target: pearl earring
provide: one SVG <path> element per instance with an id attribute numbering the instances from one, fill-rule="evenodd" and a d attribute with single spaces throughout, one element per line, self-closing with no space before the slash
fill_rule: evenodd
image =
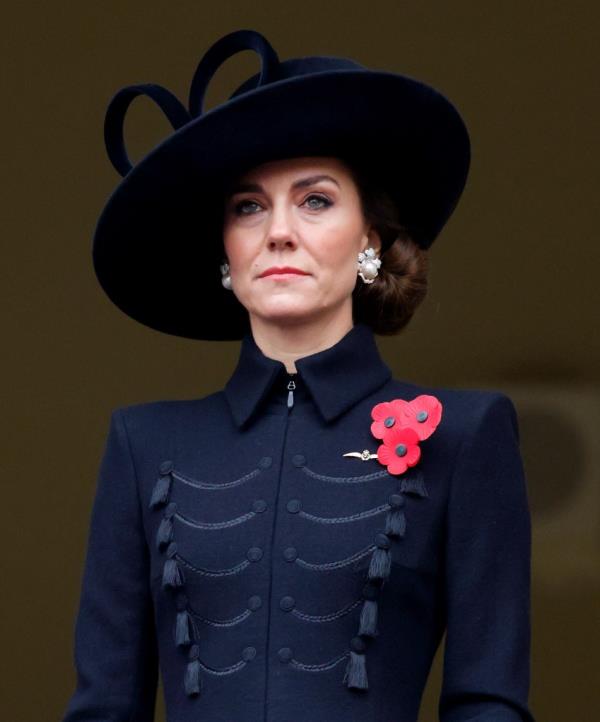
<path id="1" fill-rule="evenodd" d="M 365 251 L 358 254 L 358 261 L 357 265 L 358 273 L 364 283 L 372 283 L 378 274 L 378 270 L 381 265 L 381 260 L 376 257 L 375 250 L 369 246 Z"/>
<path id="2" fill-rule="evenodd" d="M 229 271 L 229 264 L 225 261 L 220 267 L 222 277 L 221 281 L 224 288 L 230 291 L 232 287 L 231 284 L 231 277 Z"/>

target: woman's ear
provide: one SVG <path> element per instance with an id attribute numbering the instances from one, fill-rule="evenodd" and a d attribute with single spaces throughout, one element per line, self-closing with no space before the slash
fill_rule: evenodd
<path id="1" fill-rule="evenodd" d="M 380 256 L 381 252 L 381 239 L 379 233 L 372 227 L 370 227 L 367 232 L 366 237 L 366 243 L 362 250 L 364 251 L 367 247 L 371 247 L 375 250 L 378 257 Z"/>

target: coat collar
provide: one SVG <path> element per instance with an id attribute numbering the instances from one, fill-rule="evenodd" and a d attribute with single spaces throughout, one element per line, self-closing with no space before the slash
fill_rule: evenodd
<path id="1" fill-rule="evenodd" d="M 319 352 L 297 359 L 295 363 L 298 374 L 324 420 L 329 422 L 385 383 L 392 375 L 390 369 L 380 356 L 372 330 L 365 324 L 357 323 L 334 345 Z M 268 394 L 276 378 L 287 373 L 283 362 L 264 356 L 249 330 L 243 337 L 237 366 L 225 386 L 224 391 L 236 425 L 240 427 L 250 419 Z"/>

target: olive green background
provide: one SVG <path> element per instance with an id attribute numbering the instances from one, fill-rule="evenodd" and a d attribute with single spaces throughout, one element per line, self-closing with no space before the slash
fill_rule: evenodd
<path id="1" fill-rule="evenodd" d="M 59 720 L 75 684 L 72 645 L 91 503 L 110 412 L 115 406 L 158 399 L 199 397 L 222 387 L 234 367 L 238 343 L 199 342 L 169 337 L 135 323 L 110 304 L 94 278 L 90 254 L 94 222 L 119 178 L 105 155 L 102 132 L 106 105 L 122 86 L 149 81 L 167 86 L 186 104 L 190 81 L 201 55 L 218 37 L 237 28 L 263 31 L 282 58 L 316 54 L 348 56 L 368 66 L 412 75 L 436 86 L 456 103 L 471 130 L 473 157 L 470 178 L 458 208 L 432 249 L 431 291 L 407 330 L 395 338 L 379 338 L 381 351 L 397 377 L 431 385 L 504 389 L 512 393 L 522 421 L 522 448 L 528 474 L 534 536 L 532 575 L 532 707 L 538 722 L 591 721 L 600 707 L 597 678 L 600 656 L 598 613 L 600 598 L 599 462 L 600 334 L 598 330 L 598 154 L 598 19 L 592 2 L 332 2 L 163 2 L 131 0 L 117 3 L 19 3 L 3 12 L 3 230 L 2 234 L 3 424 L 3 544 L 5 564 L 1 616 L 4 625 L 2 719 Z M 171 131 L 167 121 L 148 98 L 133 102 L 125 126 L 130 156 L 136 161 Z M 225 62 L 208 89 L 207 108 L 224 101 L 233 88 L 259 68 L 258 57 L 247 50 Z M 440 647 L 423 703 L 421 720 L 435 721 L 441 673 Z M 156 293 L 166 293 L 176 279 L 167 277 Z M 161 690 L 156 720 L 164 720 Z"/>

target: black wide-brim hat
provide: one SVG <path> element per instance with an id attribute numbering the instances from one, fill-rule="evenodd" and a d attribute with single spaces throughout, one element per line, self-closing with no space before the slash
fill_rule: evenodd
<path id="1" fill-rule="evenodd" d="M 219 340 L 239 340 L 249 328 L 248 313 L 231 291 L 222 287 L 220 266 L 225 258 L 222 237 L 223 190 L 238 173 L 267 161 L 302 156 L 336 156 L 372 172 L 374 179 L 392 195 L 404 225 L 421 248 L 429 248 L 454 210 L 465 185 L 470 163 L 470 143 L 466 126 L 453 104 L 435 89 L 415 79 L 391 72 L 369 69 L 350 59 L 327 56 L 310 56 L 281 61 L 264 36 L 252 30 L 239 30 L 222 37 L 205 53 L 192 79 L 188 111 L 171 92 L 154 83 L 123 87 L 111 100 L 106 113 L 104 132 L 109 159 L 123 178 L 108 200 L 98 220 L 93 241 L 93 265 L 100 284 L 114 304 L 132 318 L 156 330 L 187 338 Z M 159 105 L 175 130 L 132 168 L 123 139 L 123 123 L 130 102 L 139 95 L 147 95 Z M 203 113 L 205 88 L 218 67 L 234 53 L 252 48 L 261 57 L 261 71 L 245 81 L 225 102 Z"/>

